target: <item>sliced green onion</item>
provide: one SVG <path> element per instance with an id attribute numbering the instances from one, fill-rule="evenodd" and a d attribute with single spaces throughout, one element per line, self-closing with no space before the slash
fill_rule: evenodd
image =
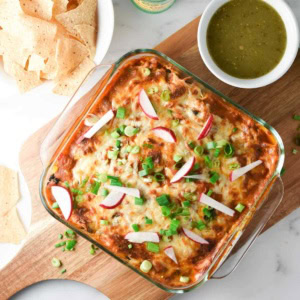
<path id="1" fill-rule="evenodd" d="M 217 144 L 217 146 L 215 147 L 219 148 L 223 148 L 228 142 L 225 140 L 221 140 L 216 142 Z"/>
<path id="2" fill-rule="evenodd" d="M 63 235 L 61 234 L 59 234 L 58 237 L 59 239 L 63 239 Z"/>
<path id="3" fill-rule="evenodd" d="M 78 189 L 72 188 L 71 190 L 73 194 L 83 195 L 83 192 L 82 191 Z"/>
<path id="4" fill-rule="evenodd" d="M 165 242 L 169 242 L 172 240 L 167 236 L 163 235 L 162 238 L 163 241 Z"/>
<path id="5" fill-rule="evenodd" d="M 148 224 L 152 224 L 153 223 L 152 219 L 151 219 L 146 216 L 145 217 L 145 223 Z"/>
<path id="6" fill-rule="evenodd" d="M 167 206 L 161 206 L 161 210 L 163 215 L 166 217 L 170 216 L 171 212 L 171 209 Z"/>
<path id="7" fill-rule="evenodd" d="M 296 113 L 293 117 L 294 120 L 298 120 L 299 122 L 300 118 L 300 115 L 296 115 Z"/>
<path id="8" fill-rule="evenodd" d="M 170 227 L 170 231 L 174 233 L 172 234 L 176 234 L 177 233 L 177 229 L 178 229 L 180 225 L 180 221 L 176 219 L 173 219 L 171 222 Z"/>
<path id="9" fill-rule="evenodd" d="M 194 149 L 194 152 L 199 156 L 203 155 L 204 149 L 203 147 L 198 145 L 198 147 L 197 145 Z"/>
<path id="10" fill-rule="evenodd" d="M 193 150 L 196 146 L 196 144 L 192 141 L 191 140 L 188 144 L 189 148 Z"/>
<path id="11" fill-rule="evenodd" d="M 110 150 L 112 151 L 108 151 L 108 158 L 114 160 L 116 160 L 119 154 L 119 150 Z"/>
<path id="12" fill-rule="evenodd" d="M 109 224 L 108 220 L 100 220 L 100 224 L 103 225 L 109 225 Z"/>
<path id="13" fill-rule="evenodd" d="M 56 258 L 52 258 L 51 262 L 53 267 L 59 268 L 62 264 L 60 260 Z"/>
<path id="14" fill-rule="evenodd" d="M 111 137 L 114 137 L 112 138 L 116 139 L 120 137 L 120 135 L 116 130 L 111 133 Z"/>
<path id="15" fill-rule="evenodd" d="M 121 144 L 121 141 L 120 140 L 116 140 L 116 148 L 120 148 Z"/>
<path id="16" fill-rule="evenodd" d="M 59 207 L 58 203 L 56 202 L 55 201 L 52 205 L 53 210 L 54 209 L 58 209 Z"/>
<path id="17" fill-rule="evenodd" d="M 146 260 L 144 260 L 141 264 L 140 266 L 140 270 L 145 273 L 147 273 L 151 270 L 152 266 L 152 263 L 150 261 Z"/>
<path id="18" fill-rule="evenodd" d="M 232 157 L 234 153 L 234 149 L 233 145 L 232 145 L 229 143 L 228 142 L 225 146 L 224 151 L 226 157 Z"/>
<path id="19" fill-rule="evenodd" d="M 167 109 L 167 111 L 171 118 L 173 115 L 173 111 L 169 109 Z"/>
<path id="20" fill-rule="evenodd" d="M 151 252 L 158 253 L 160 249 L 158 244 L 156 244 L 152 242 L 147 242 L 146 247 L 147 250 Z"/>
<path id="21" fill-rule="evenodd" d="M 139 230 L 139 225 L 137 224 L 132 224 L 132 227 L 135 232 L 138 232 Z"/>
<path id="22" fill-rule="evenodd" d="M 95 253 L 95 249 L 93 248 L 91 248 L 89 252 L 90 252 L 91 255 L 94 255 Z"/>
<path id="23" fill-rule="evenodd" d="M 83 188 L 86 184 L 88 182 L 89 178 L 88 177 L 86 178 L 81 182 L 80 187 L 81 188 Z"/>
<path id="24" fill-rule="evenodd" d="M 234 133 L 239 129 L 235 127 L 236 128 L 233 128 L 232 132 Z"/>
<path id="25" fill-rule="evenodd" d="M 123 119 L 125 118 L 126 110 L 124 107 L 119 107 L 117 110 L 116 114 L 116 118 Z"/>
<path id="26" fill-rule="evenodd" d="M 183 201 L 183 206 L 186 207 L 190 207 L 191 205 L 190 201 L 186 200 L 188 201 Z"/>
<path id="27" fill-rule="evenodd" d="M 68 182 L 69 181 L 65 181 L 64 184 L 67 188 L 70 188 L 70 186 Z"/>
<path id="28" fill-rule="evenodd" d="M 221 151 L 221 149 L 219 148 L 217 148 L 214 153 L 214 157 L 216 157 L 216 159 L 219 155 Z"/>
<path id="29" fill-rule="evenodd" d="M 134 146 L 131 151 L 132 154 L 136 154 L 140 152 L 140 147 L 138 146 Z"/>
<path id="30" fill-rule="evenodd" d="M 211 196 L 213 192 L 211 189 L 207 192 L 207 196 Z"/>
<path id="31" fill-rule="evenodd" d="M 210 177 L 210 182 L 214 184 L 219 180 L 220 176 L 217 172 L 213 172 L 211 178 Z"/>
<path id="32" fill-rule="evenodd" d="M 181 161 L 183 157 L 180 155 L 174 155 L 173 158 L 174 161 L 177 162 Z"/>
<path id="33" fill-rule="evenodd" d="M 135 205 L 143 205 L 144 203 L 144 199 L 142 198 L 135 197 Z"/>
<path id="34" fill-rule="evenodd" d="M 212 142 L 208 142 L 206 145 L 206 148 L 209 150 L 215 149 L 217 147 L 217 143 L 213 141 L 210 141 Z"/>
<path id="35" fill-rule="evenodd" d="M 286 169 L 284 167 L 281 169 L 280 176 L 281 176 L 285 173 Z"/>
<path id="36" fill-rule="evenodd" d="M 170 99 L 171 92 L 168 90 L 164 90 L 161 94 L 161 100 L 164 101 L 169 101 Z"/>
<path id="37" fill-rule="evenodd" d="M 165 177 L 163 173 L 158 173 L 160 172 L 154 174 L 154 180 L 157 182 L 163 182 L 165 179 Z"/>
<path id="38" fill-rule="evenodd" d="M 66 250 L 70 250 L 69 251 L 73 250 L 75 245 L 76 245 L 77 241 L 75 240 L 68 240 L 66 243 Z"/>
<path id="39" fill-rule="evenodd" d="M 176 127 L 180 124 L 180 120 L 176 119 L 175 119 L 173 120 L 172 121 L 172 127 Z"/>
<path id="40" fill-rule="evenodd" d="M 78 204 L 84 201 L 84 199 L 83 195 L 77 195 L 75 198 L 75 200 Z"/>
<path id="41" fill-rule="evenodd" d="M 98 174 L 97 177 L 100 182 L 105 183 L 108 179 L 107 175 L 105 174 Z"/>
<path id="42" fill-rule="evenodd" d="M 97 181 L 95 181 L 92 185 L 90 192 L 96 195 L 97 195 L 100 187 L 101 183 Z"/>
<path id="43" fill-rule="evenodd" d="M 110 185 L 115 186 L 121 186 L 119 187 L 123 186 L 119 179 L 115 180 L 117 179 L 111 179 L 110 184 Z"/>
<path id="44" fill-rule="evenodd" d="M 230 164 L 229 167 L 230 170 L 234 170 L 240 168 L 240 164 L 238 163 L 232 163 L 234 164 Z"/>
<path id="45" fill-rule="evenodd" d="M 145 68 L 143 69 L 143 73 L 145 76 L 149 76 L 151 73 L 150 69 L 149 68 Z"/>
<path id="46" fill-rule="evenodd" d="M 158 87 L 157 86 L 153 86 L 153 87 L 148 88 L 147 93 L 148 94 L 150 95 L 158 92 Z"/>
<path id="47" fill-rule="evenodd" d="M 206 228 L 206 227 L 205 223 L 201 220 L 200 220 L 196 222 L 192 222 L 192 226 L 198 229 L 198 230 L 202 230 Z"/>
<path id="48" fill-rule="evenodd" d="M 76 237 L 76 233 L 72 230 L 71 229 L 67 229 L 64 234 L 66 234 L 64 235 L 68 238 L 75 238 Z"/>
<path id="49" fill-rule="evenodd" d="M 127 152 L 130 153 L 131 152 L 133 147 L 129 145 L 125 148 L 126 153 Z"/>
<path id="50" fill-rule="evenodd" d="M 132 244 L 128 244 L 128 249 L 132 249 L 133 245 Z"/>
<path id="51" fill-rule="evenodd" d="M 243 205 L 244 204 L 238 203 L 235 208 L 235 210 L 241 213 L 244 209 L 246 207 Z"/>
<path id="52" fill-rule="evenodd" d="M 61 271 L 61 275 L 62 274 L 66 273 L 67 270 L 66 269 L 62 269 Z"/>
<path id="53" fill-rule="evenodd" d="M 196 171 L 200 169 L 201 166 L 200 163 L 195 163 L 192 169 L 192 171 Z"/>
<path id="54" fill-rule="evenodd" d="M 124 131 L 124 132 L 126 136 L 131 137 L 138 133 L 139 131 L 139 129 L 137 128 L 135 128 L 131 126 L 127 126 Z"/>
<path id="55" fill-rule="evenodd" d="M 221 163 L 219 159 L 215 158 L 214 160 L 213 158 L 212 165 L 214 168 L 219 168 Z"/>
<path id="56" fill-rule="evenodd" d="M 298 150 L 296 149 L 292 149 L 292 154 L 297 154 L 298 152 Z"/>
<path id="57" fill-rule="evenodd" d="M 107 196 L 109 193 L 107 189 L 102 189 L 101 192 L 101 196 Z"/>
<path id="58" fill-rule="evenodd" d="M 204 160 L 206 165 L 208 168 L 212 168 L 212 161 L 209 156 L 205 155 L 207 156 L 204 156 Z"/>
<path id="59" fill-rule="evenodd" d="M 149 174 L 147 170 L 142 170 L 140 171 L 139 172 L 139 176 L 142 177 L 147 176 Z"/>
<path id="60" fill-rule="evenodd" d="M 118 130 L 120 134 L 124 134 L 124 133 L 126 126 L 127 125 L 121 125 L 118 129 Z"/>
<path id="61" fill-rule="evenodd" d="M 55 244 L 55 248 L 58 248 L 66 245 L 66 242 L 64 241 L 62 242 L 58 242 L 60 243 Z"/>
<path id="62" fill-rule="evenodd" d="M 184 193 L 183 195 L 184 199 L 191 201 L 195 201 L 197 198 L 196 194 L 192 193 Z"/>
<path id="63" fill-rule="evenodd" d="M 142 145 L 144 146 L 142 147 L 152 149 L 154 146 L 151 144 L 146 143 Z"/>
<path id="64" fill-rule="evenodd" d="M 162 195 L 156 198 L 157 203 L 161 206 L 166 206 L 170 203 L 170 199 L 169 195 L 165 194 Z"/>
<path id="65" fill-rule="evenodd" d="M 149 167 L 149 169 L 153 169 L 154 167 L 154 163 L 152 157 L 148 156 L 150 157 L 146 157 L 145 162 Z"/>

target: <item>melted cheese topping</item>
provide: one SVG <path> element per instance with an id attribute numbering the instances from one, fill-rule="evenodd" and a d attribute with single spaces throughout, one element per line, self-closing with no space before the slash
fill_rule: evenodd
<path id="1" fill-rule="evenodd" d="M 174 67 L 156 57 L 147 56 L 123 66 L 91 112 L 101 118 L 109 109 L 117 110 L 120 106 L 126 108 L 126 117 L 122 119 L 115 118 L 101 129 L 91 139 L 69 144 L 55 164 L 59 169 L 54 175 L 62 183 L 67 180 L 72 188 L 82 190 L 83 196 L 73 191 L 73 198 L 76 203 L 70 222 L 82 229 L 111 251 L 138 268 L 144 259 L 151 260 L 153 267 L 149 274 L 152 278 L 168 286 L 176 287 L 186 285 L 180 282 L 180 276 L 189 276 L 190 282 L 195 282 L 205 274 L 215 256 L 258 198 L 275 168 L 277 153 L 277 147 L 272 136 L 261 126 L 223 100 L 177 71 Z M 178 215 L 172 216 L 180 221 L 180 226 L 188 228 L 208 241 L 208 245 L 197 244 L 181 233 L 180 229 L 170 237 L 161 239 L 159 253 L 148 252 L 144 244 L 135 244 L 130 250 L 124 236 L 133 230 L 131 225 L 138 224 L 141 231 L 159 232 L 170 229 L 171 218 L 163 216 L 161 207 L 155 198 L 163 194 L 167 194 L 177 208 L 183 207 L 186 195 L 190 195 L 190 206 L 184 209 L 189 212 L 186 216 Z M 113 209 L 104 208 L 100 206 L 105 197 L 99 192 L 107 185 L 103 183 L 96 196 L 89 188 L 99 179 L 99 173 L 118 177 L 123 186 L 138 188 L 144 200 L 144 205 L 136 205 L 134 197 L 126 195 L 121 204 Z M 187 181 L 183 179 L 171 185 L 170 180 L 178 171 L 174 166 L 173 155 L 181 155 L 183 162 L 195 155 L 198 168 L 192 174 L 202 174 L 204 180 Z M 202 192 L 206 194 L 209 190 L 213 191 L 211 197 L 233 209 L 239 202 L 246 207 L 242 214 L 237 212 L 231 217 L 214 210 L 212 219 L 205 216 L 206 206 L 198 201 Z M 145 115 L 140 106 L 138 96 L 142 88 L 146 91 L 159 117 L 159 121 L 151 119 Z M 233 182 L 228 179 L 233 166 L 242 166 L 261 158 L 263 164 Z M 223 146 L 218 157 L 214 156 L 216 149 L 208 150 L 206 146 L 209 142 L 226 141 L 235 147 L 234 154 L 229 157 L 225 155 Z M 110 134 L 122 126 L 131 126 L 139 129 L 138 133 L 131 137 L 120 135 L 121 149 L 116 148 L 116 140 Z M 165 127 L 172 130 L 176 136 L 176 143 L 168 143 L 153 134 L 152 128 L 160 126 Z M 213 114 L 213 124 L 209 133 L 203 140 L 196 140 L 210 114 Z M 154 168 L 148 176 L 138 176 L 146 157 L 152 157 Z M 168 246 L 173 246 L 179 264 L 177 265 L 164 254 L 163 249 Z M 204 149 L 203 155 L 198 155 L 187 145 L 191 141 Z M 163 173 L 165 178 L 163 182 L 156 182 L 153 176 L 155 172 Z M 88 128 L 83 123 L 74 140 L 75 142 Z M 160 94 L 167 90 L 170 94 L 170 101 L 163 101 Z M 135 154 L 128 151 L 128 146 L 139 146 L 141 151 Z M 220 176 L 216 183 L 211 183 L 210 179 L 215 172 Z M 108 151 L 119 151 L 114 159 L 109 158 Z M 206 226 L 200 230 L 194 225 L 201 220 Z M 100 220 L 108 220 L 110 225 L 101 225 Z M 152 224 L 146 224 L 145 217 L 152 219 Z M 49 201 L 56 201 L 48 191 Z M 83 187 L 82 183 L 85 179 L 89 180 Z M 205 162 L 208 156 L 211 164 Z M 145 70 L 151 71 L 148 76 Z"/>

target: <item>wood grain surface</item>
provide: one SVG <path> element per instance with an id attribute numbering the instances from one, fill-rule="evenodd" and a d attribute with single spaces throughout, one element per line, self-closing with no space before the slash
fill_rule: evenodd
<path id="1" fill-rule="evenodd" d="M 0 273 L 0 300 L 7 299 L 18 291 L 32 284 L 42 280 L 63 278 L 79 281 L 97 288 L 111 299 L 142 300 L 153 299 L 168 299 L 171 295 L 159 289 L 100 250 L 97 255 L 93 256 L 89 254 L 90 243 L 82 238 L 78 238 L 78 244 L 74 252 L 64 252 L 52 246 L 58 241 L 58 234 L 65 232 L 65 227 L 50 216 L 43 207 L 39 195 L 39 181 L 42 171 L 42 165 L 39 158 L 40 145 L 47 132 L 54 122 L 50 122 L 29 138 L 23 146 L 20 155 L 20 166 L 31 193 L 32 201 L 32 221 L 25 245 L 18 254 Z M 300 57 L 299 52 L 295 62 L 290 70 L 278 82 L 263 88 L 250 90 L 234 88 L 221 82 L 209 72 L 202 61 L 198 51 L 196 35 L 199 18 L 197 18 L 155 48 L 166 54 L 210 84 L 276 128 L 283 139 L 286 150 L 286 160 L 285 164 L 286 172 L 283 177 L 285 188 L 284 200 L 266 227 L 267 229 L 300 206 L 300 183 L 298 179 L 300 164 L 299 154 L 294 156 L 291 152 L 294 147 L 293 141 L 299 122 L 292 120 L 293 113 L 300 113 Z M 58 269 L 52 267 L 51 260 L 54 256 L 61 259 L 67 272 L 61 275 Z"/>

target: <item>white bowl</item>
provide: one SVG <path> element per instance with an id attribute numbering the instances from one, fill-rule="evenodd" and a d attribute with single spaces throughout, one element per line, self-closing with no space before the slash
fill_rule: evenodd
<path id="1" fill-rule="evenodd" d="M 97 36 L 96 51 L 94 59 L 93 59 L 96 64 L 100 64 L 101 63 L 109 48 L 113 36 L 114 26 L 114 12 L 112 0 L 98 0 L 98 31 Z"/>
<path id="2" fill-rule="evenodd" d="M 207 38 L 206 40 L 208 24 L 215 12 L 224 4 L 230 0 L 212 0 L 203 13 L 198 28 L 198 45 L 201 56 L 206 66 L 217 78 L 226 83 L 233 86 L 243 88 L 256 88 L 268 85 L 279 79 L 281 77 L 286 73 L 292 64 L 297 54 L 299 45 L 299 30 L 296 18 L 291 9 L 284 0 L 263 0 L 273 7 L 278 12 L 282 19 L 286 28 L 287 36 L 287 43 L 285 52 L 279 64 L 271 71 L 265 75 L 254 79 L 241 79 L 231 76 L 220 69 L 213 60 L 209 53 L 207 46 Z"/>

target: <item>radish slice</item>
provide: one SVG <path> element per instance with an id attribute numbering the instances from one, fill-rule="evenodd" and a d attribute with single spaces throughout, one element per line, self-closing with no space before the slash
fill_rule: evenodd
<path id="1" fill-rule="evenodd" d="M 184 176 L 184 178 L 188 178 L 193 179 L 206 181 L 208 180 L 207 176 L 206 176 L 202 174 L 196 174 L 194 175 L 190 175 Z"/>
<path id="2" fill-rule="evenodd" d="M 99 130 L 106 124 L 114 117 L 114 114 L 112 110 L 110 110 L 100 118 L 98 122 L 84 134 L 84 138 L 90 138 Z"/>
<path id="3" fill-rule="evenodd" d="M 191 240 L 197 243 L 204 244 L 209 244 L 209 242 L 204 239 L 200 236 L 193 232 L 185 228 L 182 228 L 185 235 Z"/>
<path id="4" fill-rule="evenodd" d="M 159 119 L 156 112 L 155 111 L 149 98 L 148 97 L 148 96 L 144 90 L 143 88 L 140 92 L 139 97 L 139 102 L 141 107 L 143 111 L 146 115 L 147 116 L 152 119 L 157 120 Z"/>
<path id="5" fill-rule="evenodd" d="M 85 125 L 90 127 L 95 125 L 99 120 L 99 117 L 93 114 L 89 114 L 84 121 L 84 123 Z"/>
<path id="6" fill-rule="evenodd" d="M 72 213 L 73 208 L 73 204 L 72 197 L 68 189 L 65 188 L 60 186 L 52 186 L 51 188 L 51 192 L 53 196 L 58 204 L 61 211 L 65 219 L 68 220 L 70 217 Z"/>
<path id="7" fill-rule="evenodd" d="M 125 194 L 124 193 L 116 192 L 112 192 L 101 202 L 100 206 L 104 208 L 111 209 L 115 208 L 116 207 L 121 204 L 125 196 Z"/>
<path id="8" fill-rule="evenodd" d="M 226 206 L 219 202 L 215 200 L 203 193 L 202 193 L 199 200 L 200 202 L 209 206 L 230 216 L 233 216 L 235 212 L 235 211 Z"/>
<path id="9" fill-rule="evenodd" d="M 235 170 L 230 173 L 230 181 L 233 181 L 240 177 L 249 171 L 261 164 L 263 162 L 260 160 L 258 160 L 245 166 L 241 168 Z"/>
<path id="10" fill-rule="evenodd" d="M 213 119 L 213 115 L 210 115 L 206 122 L 205 123 L 197 139 L 200 140 L 206 137 L 211 129 L 212 127 Z"/>
<path id="11" fill-rule="evenodd" d="M 116 192 L 118 192 L 122 193 L 135 197 L 140 198 L 140 191 L 138 189 L 134 188 L 132 188 L 122 187 L 109 185 L 107 186 L 106 187 Z"/>
<path id="12" fill-rule="evenodd" d="M 175 175 L 171 180 L 170 183 L 174 183 L 177 182 L 187 174 L 188 174 L 193 167 L 195 162 L 195 157 L 191 157 L 181 168 Z"/>
<path id="13" fill-rule="evenodd" d="M 152 129 L 153 132 L 156 136 L 161 138 L 167 142 L 171 143 L 175 143 L 176 141 L 176 137 L 173 131 L 167 128 L 163 127 L 157 127 Z"/>
<path id="14" fill-rule="evenodd" d="M 129 232 L 125 237 L 125 239 L 129 241 L 129 242 L 136 243 L 150 242 L 159 243 L 159 235 L 155 232 Z"/>
<path id="15" fill-rule="evenodd" d="M 177 264 L 178 264 L 177 258 L 176 257 L 175 252 L 172 246 L 170 246 L 166 248 L 165 247 L 164 251 L 167 256 Z"/>

